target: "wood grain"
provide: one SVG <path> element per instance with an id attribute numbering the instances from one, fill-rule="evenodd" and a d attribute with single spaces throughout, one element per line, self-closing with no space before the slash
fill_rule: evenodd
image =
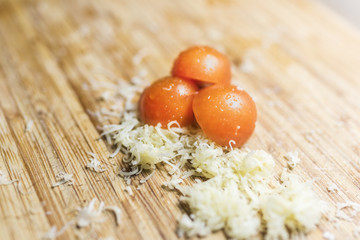
<path id="1" fill-rule="evenodd" d="M 58 239 L 98 239 L 112 236 L 117 239 L 176 239 L 176 221 L 184 209 L 179 207 L 178 194 L 162 189 L 162 182 L 170 178 L 162 168 L 137 192 L 138 180 L 146 176 L 146 172 L 138 177 L 132 187 L 135 196 L 130 196 L 124 191 L 125 183 L 116 173 L 123 167 L 120 155 L 113 159 L 107 158 L 113 150 L 102 140 L 98 140 L 102 121 L 91 113 L 116 106 L 116 97 L 101 100 L 105 90 L 104 83 L 110 84 L 117 78 L 128 80 L 142 72 L 147 71 L 145 78 L 151 81 L 168 74 L 172 61 L 178 52 L 191 45 L 208 44 L 225 52 L 232 60 L 234 78 L 256 98 L 259 116 L 256 132 L 247 146 L 254 149 L 265 149 L 277 157 L 277 172 L 286 165 L 283 155 L 289 151 L 299 151 L 303 162 L 294 170 L 305 180 L 316 179 L 314 188 L 320 197 L 328 203 L 333 213 L 337 202 L 359 201 L 360 141 L 360 79 L 360 35 L 355 29 L 316 2 L 295 0 L 248 1 L 234 0 L 168 1 L 145 0 L 131 1 L 69 1 L 1 0 L 0 5 L 0 45 L 0 169 L 11 179 L 18 179 L 24 189 L 24 194 L 18 188 L 18 183 L 0 187 L 0 239 L 39 239 L 54 225 L 60 228 L 73 218 L 76 207 L 84 205 L 96 197 L 107 205 L 117 205 L 123 212 L 121 225 L 116 226 L 113 215 L 107 214 L 106 222 L 84 230 L 70 228 Z M 360 219 L 357 214 L 352 222 L 340 221 L 336 224 L 324 219 L 316 230 L 308 235 L 308 239 L 319 239 L 326 230 L 343 239 L 355 239 L 353 232 Z M 89 160 L 86 152 L 95 152 L 108 171 L 103 173 L 94 173 L 84 167 Z M 74 185 L 51 188 L 59 172 L 74 173 Z M 147 53 L 139 64 L 134 64 L 133 57 L 140 52 Z M 329 193 L 326 188 L 334 182 L 339 188 L 339 193 Z M 225 239 L 223 233 L 217 232 L 206 239 Z M 26 132 L 25 127 L 30 120 L 35 121 L 32 129 Z M 106 121 L 118 121 L 114 118 Z"/>

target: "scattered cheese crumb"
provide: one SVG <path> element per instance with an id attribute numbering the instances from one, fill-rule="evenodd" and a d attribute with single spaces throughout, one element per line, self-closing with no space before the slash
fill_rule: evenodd
<path id="1" fill-rule="evenodd" d="M 100 173 L 106 171 L 106 169 L 104 169 L 101 165 L 101 163 L 97 158 L 96 154 L 91 152 L 88 152 L 88 155 L 90 155 L 90 161 L 91 162 L 87 163 L 86 168 L 87 168 L 95 172 Z"/>
<path id="2" fill-rule="evenodd" d="M 126 178 L 125 181 L 127 185 L 130 185 L 131 183 L 131 178 Z"/>
<path id="3" fill-rule="evenodd" d="M 301 159 L 300 161 L 299 155 L 297 151 L 293 151 L 295 152 L 291 152 L 285 153 L 287 154 L 283 157 L 287 160 L 287 163 L 290 169 L 291 169 L 295 168 L 298 163 L 300 163 Z"/>
<path id="4" fill-rule="evenodd" d="M 143 179 L 140 180 L 140 184 L 142 184 L 149 180 L 153 175 L 154 175 L 155 171 L 152 171 L 150 174 Z"/>
<path id="5" fill-rule="evenodd" d="M 314 141 L 313 136 L 312 138 L 313 132 L 312 130 L 311 132 L 304 133 L 306 134 L 304 135 L 305 139 L 310 143 L 313 143 Z"/>
<path id="6" fill-rule="evenodd" d="M 327 240 L 335 240 L 335 237 L 332 233 L 328 232 L 324 232 L 323 234 L 323 238 Z"/>
<path id="7" fill-rule="evenodd" d="M 16 179 L 12 180 L 8 180 L 1 170 L 0 171 L 0 185 L 9 185 L 15 182 L 17 182 L 20 180 Z"/>
<path id="8" fill-rule="evenodd" d="M 96 197 L 90 201 L 89 205 L 84 207 L 85 208 L 78 208 L 78 214 L 75 221 L 78 228 L 79 227 L 80 228 L 85 227 L 93 223 L 103 222 L 104 218 L 102 217 L 102 213 L 104 209 L 104 203 L 100 202 L 98 209 L 95 209 L 95 204 L 97 201 Z"/>
<path id="9" fill-rule="evenodd" d="M 354 202 L 348 201 L 344 203 L 337 203 L 337 208 L 336 212 L 335 217 L 351 222 L 352 222 L 352 218 L 357 215 L 360 211 L 360 204 Z M 343 210 L 347 208 L 351 208 L 352 210 L 350 214 L 351 215 L 346 214 Z"/>
<path id="10" fill-rule="evenodd" d="M 135 65 L 139 65 L 145 57 L 149 55 L 149 53 L 148 49 L 144 48 L 140 50 L 133 56 L 132 61 L 132 63 Z"/>
<path id="11" fill-rule="evenodd" d="M 255 68 L 255 66 L 251 59 L 247 58 L 245 59 L 244 59 L 240 66 L 240 70 L 245 73 L 250 73 L 254 72 Z"/>
<path id="12" fill-rule="evenodd" d="M 34 121 L 32 120 L 28 120 L 30 121 L 27 121 L 25 129 L 25 132 L 27 132 L 31 131 L 32 125 L 33 127 Z"/>
<path id="13" fill-rule="evenodd" d="M 223 36 L 222 32 L 214 28 L 210 28 L 206 29 L 206 35 L 207 35 L 209 39 L 214 40 L 220 40 Z"/>
<path id="14" fill-rule="evenodd" d="M 127 186 L 123 189 L 131 196 L 133 196 L 134 195 L 132 190 L 130 186 Z"/>
<path id="15" fill-rule="evenodd" d="M 179 221 L 179 226 L 177 230 L 177 232 L 178 236 L 182 238 L 186 235 L 189 236 L 193 236 L 197 235 L 201 236 L 205 236 L 209 235 L 212 231 L 212 229 L 206 225 L 206 223 L 198 219 L 192 220 L 188 215 L 184 214 Z"/>
<path id="16" fill-rule="evenodd" d="M 105 91 L 101 93 L 100 100 L 106 101 L 110 99 L 111 97 L 111 93 L 109 91 Z"/>
<path id="17" fill-rule="evenodd" d="M 185 178 L 189 176 L 185 174 L 182 177 L 179 171 L 178 173 L 173 175 L 170 181 L 164 182 L 163 185 L 164 186 L 171 190 L 177 189 L 182 195 L 185 195 L 185 191 L 184 188 L 179 184 L 183 183 Z M 194 173 L 194 171 L 190 171 L 193 173 Z"/>
<path id="18" fill-rule="evenodd" d="M 294 232 L 299 230 L 303 232 L 308 232 L 314 229 L 319 222 L 322 215 L 327 209 L 326 204 L 318 199 L 315 193 L 311 188 L 311 182 L 302 183 L 297 175 L 291 174 L 284 172 L 281 176 L 282 187 L 278 188 L 280 191 L 277 190 L 267 198 L 262 206 L 262 211 L 267 227 L 266 239 L 287 239 L 290 237 L 288 231 Z"/>
<path id="19" fill-rule="evenodd" d="M 170 181 L 164 182 L 163 185 L 164 186 L 171 190 L 176 189 L 180 191 L 182 193 L 184 193 L 183 189 L 181 188 L 180 183 L 183 183 L 183 180 L 180 176 L 179 178 L 179 174 L 175 174 L 177 175 L 173 175 Z"/>
<path id="20" fill-rule="evenodd" d="M 64 172 L 60 172 L 60 173 L 56 175 L 56 177 L 58 180 L 58 182 L 54 183 L 52 186 L 52 188 L 54 188 L 63 184 L 68 183 L 68 185 L 72 185 L 73 183 L 73 174 L 69 174 Z"/>
<path id="21" fill-rule="evenodd" d="M 336 184 L 333 183 L 327 187 L 327 190 L 331 193 L 339 192 L 340 190 Z"/>
<path id="22" fill-rule="evenodd" d="M 42 237 L 43 240 L 51 240 L 55 239 L 59 236 L 56 230 L 57 230 L 57 227 L 56 226 L 52 226 L 48 232 L 44 233 L 44 235 Z"/>
<path id="23" fill-rule="evenodd" d="M 45 233 L 42 237 L 43 240 L 53 240 L 55 239 L 64 233 L 73 223 L 72 221 L 71 221 L 66 224 L 58 231 L 56 226 L 52 226 L 49 231 Z"/>

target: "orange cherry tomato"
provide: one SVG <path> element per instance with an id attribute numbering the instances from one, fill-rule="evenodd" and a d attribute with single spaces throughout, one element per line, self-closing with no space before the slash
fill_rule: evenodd
<path id="1" fill-rule="evenodd" d="M 186 79 L 175 77 L 165 77 L 153 83 L 152 85 L 145 89 L 140 98 L 139 106 L 140 112 L 140 117 L 144 123 L 152 125 L 157 125 L 159 122 L 163 128 L 166 128 L 168 123 L 172 121 L 177 121 L 182 127 L 193 123 L 194 119 L 192 108 L 192 103 L 194 95 L 198 90 L 197 85 L 193 82 Z"/>
<path id="2" fill-rule="evenodd" d="M 212 140 L 218 144 L 224 146 L 240 147 L 247 141 L 252 134 L 254 130 L 257 117 L 257 113 L 255 104 L 253 100 L 246 91 L 238 89 L 236 86 L 214 85 L 201 90 L 194 98 L 193 103 L 193 109 L 196 120 L 206 135 Z"/>
<path id="3" fill-rule="evenodd" d="M 213 48 L 205 46 L 196 46 L 188 49 L 180 53 L 174 63 L 172 70 L 172 75 L 175 76 L 187 78 L 198 81 L 199 83 L 222 84 L 230 84 L 231 76 L 231 66 L 229 61 L 227 57 Z"/>

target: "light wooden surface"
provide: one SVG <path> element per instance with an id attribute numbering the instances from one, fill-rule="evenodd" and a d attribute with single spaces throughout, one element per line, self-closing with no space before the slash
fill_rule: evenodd
<path id="1" fill-rule="evenodd" d="M 160 184 L 170 177 L 160 169 L 146 184 L 140 185 L 141 191 L 135 190 L 138 180 L 147 174 L 140 176 L 133 184 L 134 196 L 130 196 L 124 191 L 125 183 L 117 174 L 122 165 L 120 156 L 108 160 L 112 149 L 99 139 L 100 120 L 87 112 L 113 107 L 114 100 L 101 100 L 102 88 L 94 89 L 114 76 L 128 80 L 142 71 L 147 71 L 146 79 L 153 80 L 168 74 L 173 60 L 180 50 L 192 45 L 207 44 L 224 51 L 234 64 L 233 75 L 256 98 L 259 116 L 256 132 L 247 145 L 254 149 L 265 149 L 278 158 L 277 171 L 286 165 L 283 155 L 289 151 L 299 151 L 302 163 L 294 170 L 305 180 L 316 178 L 314 188 L 320 197 L 328 203 L 333 213 L 337 202 L 359 201 L 360 171 L 360 35 L 336 16 L 316 3 L 302 0 L 240 1 L 201 0 L 161 1 L 149 0 L 127 1 L 98 1 L 64 0 L 42 1 L 0 0 L 0 168 L 9 179 L 20 179 L 24 194 L 20 192 L 17 183 L 0 187 L 0 239 L 38 239 L 54 225 L 60 228 L 73 217 L 76 207 L 83 206 L 95 197 L 109 205 L 117 205 L 123 210 L 122 223 L 117 227 L 110 212 L 105 222 L 84 230 L 69 229 L 58 239 L 74 239 L 82 236 L 86 239 L 98 239 L 112 236 L 116 239 L 176 239 L 176 220 L 184 210 L 179 204 L 177 193 L 164 190 Z M 353 231 L 360 218 L 357 214 L 351 223 L 340 220 L 337 225 L 324 219 L 316 230 L 308 235 L 309 239 L 320 239 L 325 230 L 342 239 L 355 239 Z M 108 170 L 102 173 L 95 173 L 84 168 L 89 159 L 87 152 L 95 152 Z M 74 185 L 51 188 L 59 172 L 74 173 Z M 339 193 L 328 193 L 327 188 L 333 182 L 340 188 Z M 146 55 L 139 64 L 134 64 L 133 59 L 138 53 Z M 31 119 L 35 122 L 30 131 L 25 132 L 25 126 Z M 212 234 L 208 239 L 223 239 L 223 233 Z"/>

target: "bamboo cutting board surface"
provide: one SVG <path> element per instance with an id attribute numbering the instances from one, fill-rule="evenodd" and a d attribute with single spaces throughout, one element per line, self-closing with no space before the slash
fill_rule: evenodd
<path id="1" fill-rule="evenodd" d="M 316 2 L 295 0 L 247 1 L 220 0 L 172 1 L 141 0 L 135 1 L 95 1 L 65 0 L 41 1 L 1 0 L 0 5 L 0 169 L 8 179 L 19 179 L 17 183 L 0 187 L 0 239 L 38 239 L 53 226 L 62 227 L 72 218 L 77 207 L 84 206 L 95 197 L 109 205 L 116 205 L 122 209 L 122 223 L 116 227 L 113 216 L 109 213 L 104 223 L 97 224 L 93 229 L 81 230 L 68 229 L 59 239 L 95 239 L 110 237 L 117 239 L 177 239 L 175 231 L 178 218 L 185 209 L 178 201 L 179 194 L 162 188 L 162 182 L 170 178 L 161 167 L 149 181 L 136 190 L 138 180 L 145 177 L 147 173 L 136 178 L 132 186 L 134 197 L 124 192 L 125 182 L 116 174 L 122 167 L 121 157 L 107 158 L 113 150 L 102 140 L 98 140 L 103 119 L 94 113 L 111 109 L 116 103 L 113 96 L 107 97 L 103 86 L 117 78 L 128 80 L 135 76 L 153 80 L 168 74 L 173 60 L 180 51 L 192 45 L 211 45 L 226 53 L 233 63 L 233 75 L 256 99 L 259 117 L 255 134 L 247 144 L 249 148 L 267 150 L 277 158 L 277 172 L 287 165 L 283 155 L 290 151 L 299 151 L 302 162 L 293 170 L 304 180 L 315 179 L 314 188 L 320 197 L 330 205 L 330 215 L 334 213 L 336 204 L 349 201 L 359 202 L 360 138 L 360 66 L 360 36 L 358 32 Z M 326 230 L 343 239 L 356 239 L 353 228 L 359 224 L 360 218 L 357 214 L 351 222 L 341 220 L 336 223 L 323 219 L 317 229 L 308 235 L 308 239 L 320 239 Z M 105 173 L 95 173 L 85 168 L 89 160 L 88 152 L 94 152 L 107 169 Z M 59 172 L 74 173 L 74 184 L 51 188 Z M 223 232 L 217 232 L 206 239 L 225 239 Z M 339 192 L 329 193 L 327 187 L 332 184 L 338 185 Z M 26 132 L 26 127 L 32 120 L 34 125 Z"/>

